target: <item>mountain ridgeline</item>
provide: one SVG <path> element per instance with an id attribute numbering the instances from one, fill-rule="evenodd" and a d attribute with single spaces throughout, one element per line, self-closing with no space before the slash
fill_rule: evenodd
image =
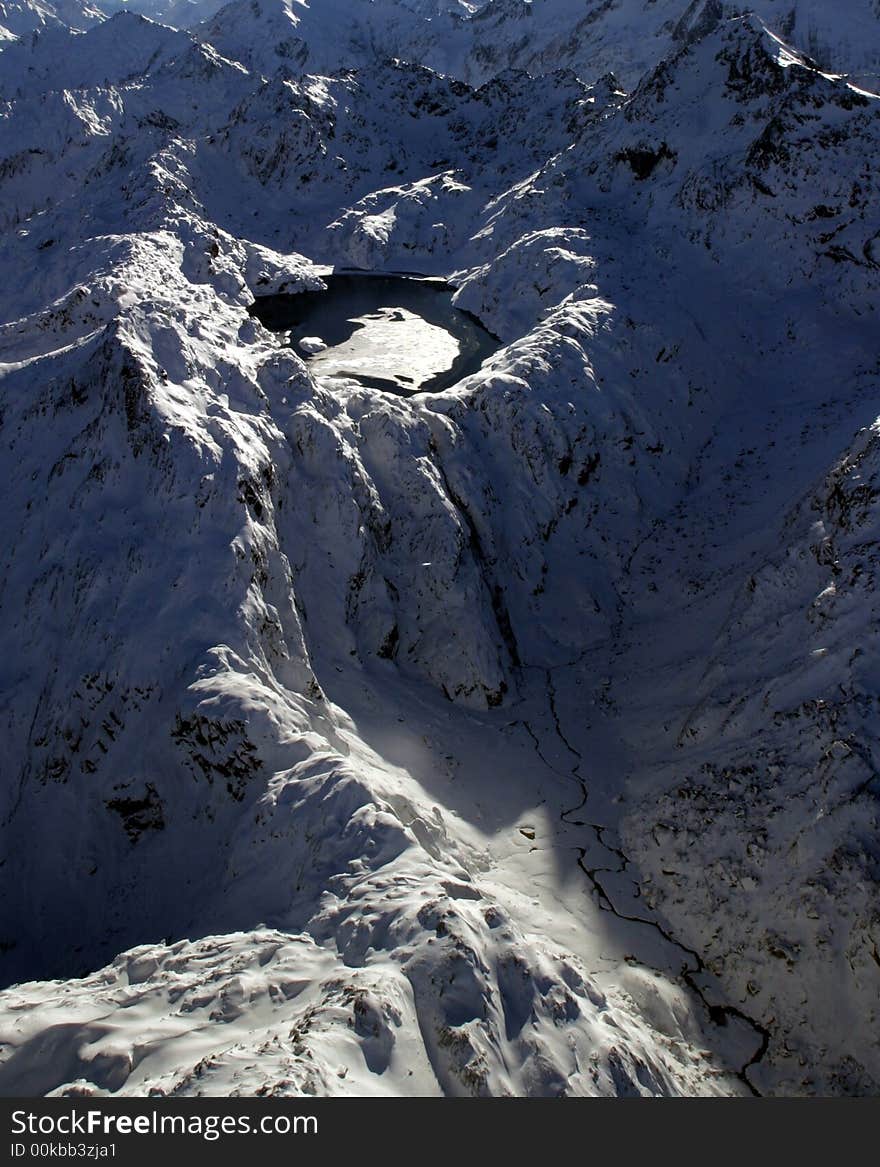
<path id="1" fill-rule="evenodd" d="M 54 4 L 18 0 L 0 5 L 0 445 L 4 464 L 0 551 L 0 873 L 0 1088 L 7 1094 L 869 1095 L 880 1090 L 877 591 L 880 458 L 879 281 L 880 18 L 874 0 L 756 0 L 749 10 L 711 1 L 262 0 Z M 356 377 L 326 356 L 367 324 L 379 338 L 395 310 L 439 327 L 414 301 L 352 309 L 337 336 L 266 317 L 255 305 L 320 301 L 356 272 L 428 277 L 487 343 L 444 379 L 402 382 L 400 368 Z"/>

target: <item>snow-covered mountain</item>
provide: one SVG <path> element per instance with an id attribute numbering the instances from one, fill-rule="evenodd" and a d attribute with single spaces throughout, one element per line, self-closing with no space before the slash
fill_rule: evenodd
<path id="1" fill-rule="evenodd" d="M 383 0 L 323 0 L 315 5 L 297 0 L 129 0 L 96 0 L 96 7 L 109 14 L 125 9 L 175 27 L 195 29 L 231 57 L 243 52 L 271 73 L 282 60 L 314 72 L 335 71 L 343 64 L 358 68 L 368 55 L 391 56 L 417 62 L 477 85 L 512 67 L 542 74 L 566 67 L 589 81 L 610 70 L 632 85 L 665 54 L 702 27 L 722 16 L 754 12 L 790 43 L 811 56 L 820 67 L 867 75 L 875 82 L 880 72 L 880 17 L 875 0 L 850 0 L 832 7 L 823 0 L 756 0 L 746 5 L 729 0 L 579 0 Z"/>
<path id="2" fill-rule="evenodd" d="M 298 0 L 233 0 L 197 27 L 197 32 L 229 56 L 247 55 L 247 63 L 269 75 L 283 63 L 300 70 L 331 73 L 343 65 L 357 68 L 370 56 L 391 56 L 421 64 L 478 86 L 507 69 L 524 69 L 536 76 L 567 68 L 588 82 L 612 70 L 625 84 L 634 86 L 647 68 L 722 17 L 753 10 L 793 46 L 811 55 L 820 67 L 855 73 L 874 84 L 880 74 L 880 15 L 873 0 L 850 0 L 834 9 L 819 0 L 758 0 L 746 6 L 715 0 L 633 0 L 577 2 L 570 0 L 491 0 L 470 12 L 458 5 L 441 6 L 426 19 L 425 6 L 394 0 L 378 5 L 368 0 L 324 0 L 317 6 Z M 163 19 L 162 10 L 143 9 L 144 14 Z"/>
<path id="3" fill-rule="evenodd" d="M 0 565 L 3 872 L 10 888 L 0 913 L 0 1084 L 7 1093 L 690 1094 L 876 1092 L 878 951 L 873 577 L 876 537 L 879 102 L 862 76 L 880 59 L 871 5 L 765 4 L 761 18 L 671 1 L 574 8 L 570 3 L 459 5 L 251 0 L 229 5 L 188 31 L 121 11 L 86 32 L 48 29 L 0 55 L 0 430 L 5 468 Z M 441 275 L 502 345 L 481 370 L 446 392 L 397 397 L 364 384 L 327 382 L 248 311 L 256 295 L 321 287 L 328 264 Z"/>
<path id="4" fill-rule="evenodd" d="M 57 28 L 83 31 L 97 24 L 105 17 L 98 3 L 91 4 L 83 0 L 1 0 L 0 5 L 0 49 L 18 39 L 46 29 Z"/>

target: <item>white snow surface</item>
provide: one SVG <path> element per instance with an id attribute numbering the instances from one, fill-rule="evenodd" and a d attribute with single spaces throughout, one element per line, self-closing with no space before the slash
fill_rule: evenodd
<path id="1" fill-rule="evenodd" d="M 298 342 L 298 346 L 301 351 L 307 355 L 311 355 L 319 353 L 326 349 L 327 345 L 320 337 L 304 336 Z"/>
<path id="2" fill-rule="evenodd" d="M 765 4 L 760 19 L 678 2 L 587 7 L 564 3 L 377 4 L 247 0 L 183 32 L 130 12 L 21 39 L 0 54 L 0 434 L 4 464 L 0 574 L 0 723 L 2 727 L 0 1087 L 9 1094 L 364 1094 L 591 1095 L 876 1093 L 880 1084 L 875 587 L 880 460 L 877 383 L 880 104 L 863 75 L 877 65 L 876 17 L 867 5 Z M 440 275 L 504 345 L 479 372 L 446 392 L 402 398 L 350 382 L 340 387 L 247 313 L 255 295 L 318 288 L 328 263 Z"/>
<path id="3" fill-rule="evenodd" d="M 420 63 L 479 85 L 507 68 L 522 68 L 538 75 L 566 66 L 588 81 L 611 69 L 631 85 L 662 56 L 723 16 L 754 12 L 793 46 L 811 56 L 822 67 L 880 76 L 880 17 L 875 0 L 749 0 L 613 0 L 385 0 L 379 5 L 370 0 L 239 0 L 224 5 L 221 0 L 95 0 L 103 12 L 132 11 L 176 27 L 196 29 L 224 52 L 243 54 L 270 74 L 282 63 L 319 72 L 337 69 L 342 63 L 358 68 L 367 56 L 392 56 Z"/>
<path id="4" fill-rule="evenodd" d="M 322 343 L 320 350 L 310 346 L 312 352 L 321 352 L 320 356 L 311 362 L 311 371 L 317 377 L 379 377 L 391 370 L 400 385 L 418 385 L 451 368 L 460 350 L 460 345 L 449 332 L 403 307 L 387 307 L 352 318 L 357 328 L 347 340 L 330 348 Z"/>
<path id="5" fill-rule="evenodd" d="M 84 0 L 0 0 L 0 49 L 20 38 L 29 37 L 35 33 L 54 28 L 83 31 L 99 23 L 105 15 L 97 3 L 91 4 Z"/>

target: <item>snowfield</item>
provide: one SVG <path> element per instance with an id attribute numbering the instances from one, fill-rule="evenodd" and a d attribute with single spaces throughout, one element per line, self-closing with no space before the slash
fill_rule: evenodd
<path id="1" fill-rule="evenodd" d="M 617 1095 L 876 1094 L 880 1088 L 877 599 L 880 445 L 878 382 L 880 21 L 871 3 L 765 2 L 745 16 L 713 0 L 621 3 L 236 0 L 223 8 L 198 1 L 120 11 L 28 4 L 0 6 L 0 263 L 0 532 L 0 871 L 0 1091 L 6 1095 Z M 256 296 L 320 289 L 330 266 L 442 276 L 502 347 L 451 390 L 404 397 L 331 375 L 340 350 L 266 329 L 248 312 Z M 371 375 L 396 358 L 391 322 L 379 319 L 352 346 Z M 411 365 L 434 372 L 429 333 Z"/>

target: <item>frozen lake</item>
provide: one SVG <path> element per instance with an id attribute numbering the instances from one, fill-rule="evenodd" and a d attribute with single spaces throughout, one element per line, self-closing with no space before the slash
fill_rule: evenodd
<path id="1" fill-rule="evenodd" d="M 353 382 L 400 394 L 444 390 L 480 368 L 485 359 L 500 347 L 500 343 L 474 316 L 452 305 L 453 287 L 441 281 L 398 275 L 377 275 L 366 273 L 335 273 L 323 277 L 328 290 L 258 297 L 250 310 L 268 329 L 291 332 L 291 344 L 318 378 Z"/>

